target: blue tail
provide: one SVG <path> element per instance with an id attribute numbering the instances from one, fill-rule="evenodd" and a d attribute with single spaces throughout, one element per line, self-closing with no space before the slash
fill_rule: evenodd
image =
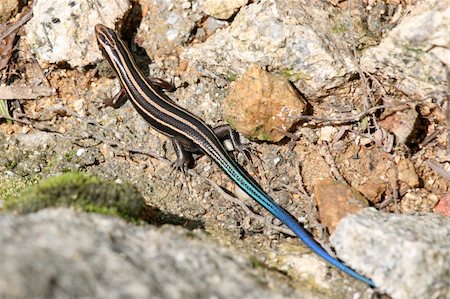
<path id="1" fill-rule="evenodd" d="M 245 192 L 260 204 L 274 216 L 280 220 L 292 230 L 304 244 L 305 244 L 315 253 L 328 262 L 349 275 L 367 284 L 372 287 L 376 287 L 373 281 L 359 274 L 342 263 L 342 262 L 328 254 L 295 219 L 295 218 L 284 209 L 276 203 L 262 189 L 236 162 L 230 159 L 226 159 L 217 161 L 219 165 L 236 184 Z"/>

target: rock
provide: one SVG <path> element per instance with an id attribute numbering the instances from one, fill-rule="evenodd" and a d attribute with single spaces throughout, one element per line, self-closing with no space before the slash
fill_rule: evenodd
<path id="1" fill-rule="evenodd" d="M 434 207 L 433 211 L 443 216 L 450 217 L 450 194 L 445 194 L 439 201 L 437 205 Z"/>
<path id="2" fill-rule="evenodd" d="M 0 3 L 0 24 L 5 22 L 7 21 L 18 11 L 19 7 L 19 1 L 17 0 L 2 0 Z"/>
<path id="3" fill-rule="evenodd" d="M 273 251 L 269 253 L 265 263 L 270 267 L 275 268 L 300 281 L 308 284 L 312 281 L 315 286 L 323 290 L 331 288 L 328 265 L 324 260 L 317 257 L 316 255 L 308 254 L 308 249 L 305 248 L 304 252 L 299 252 L 299 247 L 289 243 L 281 243 L 275 246 Z"/>
<path id="4" fill-rule="evenodd" d="M 114 23 L 128 11 L 130 4 L 128 0 L 106 1 L 108 0 L 96 0 L 95 2 L 83 1 L 51 0 L 35 0 L 33 8 L 33 17 L 25 26 L 27 31 L 26 38 L 26 42 L 41 63 L 56 63 L 67 62 L 73 67 L 81 67 L 93 63 L 102 58 L 102 56 L 98 48 L 94 32 L 94 26 L 98 23 L 114 28 Z"/>
<path id="5" fill-rule="evenodd" d="M 223 1 L 215 0 L 206 0 L 204 4 L 203 3 L 205 13 L 213 17 L 218 19 L 222 19 L 226 20 L 233 16 L 234 13 L 241 7 L 247 4 L 248 0 L 227 0 Z"/>
<path id="6" fill-rule="evenodd" d="M 227 122 L 247 138 L 267 141 L 278 142 L 285 136 L 283 133 L 291 128 L 306 107 L 306 103 L 302 97 L 294 90 L 286 78 L 279 76 L 274 76 L 263 70 L 258 65 L 251 65 L 246 72 L 232 87 L 224 103 L 224 112 Z"/>
<path id="7" fill-rule="evenodd" d="M 399 205 L 401 213 L 424 212 L 431 212 L 438 202 L 439 198 L 434 194 L 430 193 L 425 189 L 413 189 L 406 193 L 401 199 Z"/>
<path id="8" fill-rule="evenodd" d="M 418 187 L 419 185 L 419 178 L 416 172 L 415 171 L 414 165 L 412 161 L 408 159 L 403 159 L 398 162 L 398 179 L 404 182 L 410 186 L 412 188 Z"/>
<path id="9" fill-rule="evenodd" d="M 175 54 L 178 48 L 187 43 L 191 36 L 192 32 L 196 26 L 196 22 L 200 21 L 203 15 L 197 7 L 198 1 L 185 1 L 181 0 L 165 1 L 141 0 L 140 5 L 142 6 L 143 16 L 141 23 L 135 38 L 136 44 L 144 48 L 147 54 L 154 62 L 159 63 L 158 58 L 164 59 L 171 54 Z M 190 2 L 190 6 L 183 5 Z"/>
<path id="10" fill-rule="evenodd" d="M 19 143 L 20 141 L 21 146 L 28 148 L 37 149 L 40 147 L 44 148 L 48 146 L 48 144 L 55 142 L 55 138 L 54 134 L 48 132 L 42 131 L 38 131 L 36 132 L 29 132 L 25 134 L 20 134 L 17 136 Z"/>
<path id="11" fill-rule="evenodd" d="M 380 180 L 370 180 L 360 185 L 356 188 L 362 195 L 372 203 L 376 203 L 380 202 L 382 197 L 386 190 L 386 182 L 383 182 L 385 181 L 378 179 Z"/>
<path id="12" fill-rule="evenodd" d="M 329 22 L 331 12 L 327 12 L 319 1 L 306 1 L 299 3 L 294 1 L 265 0 L 258 1 L 241 8 L 229 27 L 218 31 L 204 42 L 186 49 L 181 55 L 203 75 L 216 79 L 215 75 L 230 81 L 244 73 L 250 64 L 255 64 L 283 74 L 307 97 L 315 97 L 329 93 L 329 89 L 338 86 L 347 80 L 356 69 L 351 62 L 349 51 L 344 41 L 331 31 L 332 26 Z M 312 19 L 321 21 L 314 23 Z M 331 38 L 332 42 L 328 43 Z"/>
<path id="13" fill-rule="evenodd" d="M 396 28 L 390 31 L 378 46 L 368 49 L 363 55 L 361 59 L 362 66 L 365 70 L 378 75 L 385 81 L 395 81 L 388 84 L 394 85 L 408 96 L 416 99 L 435 98 L 441 103 L 445 99 L 447 90 L 446 69 L 450 63 L 450 50 L 448 46 L 450 42 L 450 1 L 429 0 L 419 2 L 410 13 L 403 18 Z"/>
<path id="14" fill-rule="evenodd" d="M 202 234 L 190 232 L 179 227 L 132 226 L 117 218 L 93 214 L 87 214 L 64 209 L 47 209 L 34 214 L 19 216 L 0 214 L 0 259 L 2 263 L 0 274 L 0 298 L 178 298 L 283 298 L 263 285 L 258 276 L 254 273 L 250 262 L 201 238 Z"/>
<path id="15" fill-rule="evenodd" d="M 380 117 L 379 125 L 396 136 L 397 143 L 405 143 L 414 130 L 414 126 L 418 117 L 418 113 L 413 109 L 404 109 L 406 110 L 396 111 L 389 114 L 385 113 Z"/>
<path id="16" fill-rule="evenodd" d="M 337 133 L 338 132 L 337 128 L 336 128 L 332 126 L 324 126 L 320 128 L 319 135 L 319 142 L 321 141 L 325 141 L 329 143 L 330 143 L 333 141 L 334 137 Z"/>
<path id="17" fill-rule="evenodd" d="M 343 219 L 337 226 L 330 240 L 336 250 L 338 257 L 344 261 L 354 269 L 371 278 L 380 290 L 387 293 L 395 299 L 447 298 L 450 293 L 450 220 L 434 214 L 406 215 L 382 213 L 372 208 L 366 208 L 356 214 L 351 215 Z"/>
<path id="18" fill-rule="evenodd" d="M 337 182 L 330 178 L 318 180 L 315 186 L 314 192 L 317 203 L 320 222 L 325 225 L 330 233 L 334 231 L 337 224 L 340 220 L 349 214 L 352 214 L 357 212 L 363 208 L 368 206 L 368 202 L 358 191 L 351 187 L 342 183 Z"/>

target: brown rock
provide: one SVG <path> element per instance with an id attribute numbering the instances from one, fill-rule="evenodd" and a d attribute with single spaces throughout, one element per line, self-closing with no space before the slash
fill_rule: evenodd
<path id="1" fill-rule="evenodd" d="M 7 21 L 18 11 L 19 7 L 19 1 L 17 0 L 3 0 L 1 1 L 0 2 L 0 23 L 3 23 Z"/>
<path id="2" fill-rule="evenodd" d="M 393 112 L 392 114 L 386 115 L 382 115 L 382 119 L 379 123 L 381 127 L 394 134 L 396 138 L 399 143 L 404 143 L 408 138 L 411 134 L 413 132 L 415 123 L 418 116 L 418 113 L 413 109 L 406 109 L 399 111 Z"/>
<path id="3" fill-rule="evenodd" d="M 232 86 L 229 94 L 224 103 L 224 112 L 227 120 L 230 125 L 248 138 L 275 142 L 280 141 L 284 136 L 283 131 L 289 130 L 304 110 L 306 106 L 306 102 L 293 88 L 287 79 L 281 76 L 275 76 L 263 70 L 257 65 L 251 65 L 243 76 Z"/>
<path id="4" fill-rule="evenodd" d="M 419 178 L 416 172 L 415 171 L 414 165 L 412 161 L 408 159 L 403 159 L 405 160 L 400 160 L 398 163 L 398 176 L 399 180 L 404 182 L 410 186 L 412 188 L 418 187 L 419 185 Z"/>
<path id="5" fill-rule="evenodd" d="M 372 203 L 376 203 L 380 202 L 382 197 L 386 190 L 386 182 L 385 182 L 381 180 L 377 180 L 373 181 L 368 181 L 365 183 L 358 186 L 357 189 L 362 195 Z"/>
<path id="6" fill-rule="evenodd" d="M 446 217 L 450 217 L 450 194 L 445 194 L 439 201 L 433 210 L 434 212 Z"/>
<path id="7" fill-rule="evenodd" d="M 344 217 L 349 214 L 352 214 L 357 212 L 363 208 L 368 206 L 368 201 L 355 189 L 347 185 L 338 182 L 330 178 L 318 180 L 314 190 L 319 212 L 319 216 L 321 223 L 325 225 L 330 233 L 333 232 L 338 222 Z"/>

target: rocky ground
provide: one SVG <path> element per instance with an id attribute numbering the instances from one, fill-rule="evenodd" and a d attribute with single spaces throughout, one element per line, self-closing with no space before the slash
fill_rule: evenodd
<path id="1" fill-rule="evenodd" d="M 450 196 L 450 155 L 448 147 L 449 92 L 450 1 L 303 1 L 273 0 L 251 1 L 180 0 L 55 1 L 36 0 L 25 7 L 18 0 L 0 3 L 1 36 L 0 144 L 0 298 L 150 298 L 450 298 Z M 146 74 L 173 82 L 177 90 L 167 95 L 212 126 L 228 123 L 247 138 L 252 160 L 237 153 L 233 155 L 273 198 L 299 220 L 326 249 L 334 250 L 340 259 L 375 282 L 378 288 L 373 290 L 326 264 L 298 241 L 289 230 L 236 188 L 208 157 L 198 156 L 194 168 L 184 175 L 169 167 L 175 156 L 170 140 L 149 127 L 128 102 L 117 110 L 106 105 L 120 88 L 117 80 L 98 50 L 93 28 L 98 22 L 119 29 Z"/>

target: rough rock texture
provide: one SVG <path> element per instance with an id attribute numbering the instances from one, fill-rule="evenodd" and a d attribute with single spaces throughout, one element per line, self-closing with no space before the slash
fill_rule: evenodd
<path id="1" fill-rule="evenodd" d="M 450 64 L 450 50 L 448 46 L 450 42 L 450 1 L 430 0 L 420 2 L 414 10 L 400 22 L 398 26 L 390 32 L 377 47 L 368 49 L 361 59 L 362 66 L 370 72 L 379 74 L 386 79 L 395 80 L 397 87 L 406 94 L 412 97 L 421 99 L 430 97 L 435 98 L 440 102 L 444 100 L 447 87 L 445 66 Z"/>
<path id="2" fill-rule="evenodd" d="M 129 8 L 129 1 L 125 0 L 105 1 L 106 0 L 83 1 L 55 0 L 36 0 L 33 9 L 33 17 L 26 25 L 27 30 L 26 41 L 40 62 L 54 63 L 67 62 L 73 67 L 85 66 L 94 62 L 101 58 L 101 54 L 98 48 L 94 33 L 94 27 L 98 22 L 110 27 L 114 27 L 115 21 L 124 15 Z"/>
<path id="3" fill-rule="evenodd" d="M 314 190 L 318 208 L 320 222 L 325 225 L 330 233 L 333 232 L 338 222 L 347 215 L 355 213 L 368 206 L 368 201 L 355 189 L 345 184 L 336 181 L 330 178 L 319 179 Z"/>
<path id="4" fill-rule="evenodd" d="M 443 216 L 450 217 L 450 194 L 447 194 L 443 196 L 442 197 L 434 208 L 433 210 L 434 212 L 442 215 Z"/>
<path id="5" fill-rule="evenodd" d="M 249 138 L 267 141 L 277 142 L 286 136 L 282 133 L 288 131 L 306 108 L 306 101 L 292 87 L 289 82 L 285 77 L 272 75 L 265 71 L 256 65 L 251 65 L 243 76 L 230 88 L 230 92 L 224 103 L 224 112 L 226 120 L 229 123 L 242 134 Z"/>
<path id="6" fill-rule="evenodd" d="M 242 75 L 250 64 L 256 64 L 262 67 L 270 66 L 270 69 L 282 73 L 292 81 L 299 90 L 307 96 L 318 96 L 320 92 L 341 84 L 354 68 L 351 62 L 345 45 L 337 37 L 331 41 L 332 32 L 317 32 L 317 25 L 310 22 L 311 15 L 304 16 L 303 12 L 307 11 L 320 19 L 323 24 L 329 20 L 328 14 L 325 10 L 314 8 L 314 4 L 292 1 L 262 0 L 241 8 L 229 27 L 217 32 L 204 43 L 192 47 L 183 52 L 182 56 L 192 64 L 205 76 L 211 76 L 209 73 L 226 78 Z M 329 24 L 328 28 L 333 27 Z"/>
<path id="7" fill-rule="evenodd" d="M 450 298 L 450 219 L 433 214 L 411 215 L 399 215 L 383 213 L 372 208 L 368 208 L 356 214 L 347 217 L 340 222 L 331 238 L 331 242 L 334 246 L 339 257 L 355 269 L 371 278 L 380 289 L 386 292 L 394 298 L 404 299 L 425 298 Z"/>
<path id="8" fill-rule="evenodd" d="M 3 0 L 1 1 L 0 2 L 0 23 L 3 23 L 9 20 L 10 17 L 14 15 L 17 11 L 19 7 L 19 1 L 17 0 Z"/>
<path id="9" fill-rule="evenodd" d="M 213 17 L 220 19 L 228 19 L 241 7 L 246 4 L 247 4 L 248 0 L 206 0 L 203 6 L 205 13 Z"/>
<path id="10" fill-rule="evenodd" d="M 387 113 L 384 113 L 380 118 L 379 125 L 396 136 L 397 143 L 405 143 L 413 131 L 415 127 L 416 119 L 417 121 L 418 113 L 413 109 L 407 109 L 405 110 Z"/>
<path id="11" fill-rule="evenodd" d="M 64 209 L 50 209 L 20 217 L 6 214 L 0 214 L 0 259 L 1 263 L 0 280 L 0 298 L 248 298 L 283 298 L 266 289 L 252 272 L 250 263 L 243 258 L 235 257 L 229 251 L 218 248 L 209 242 L 200 239 L 201 235 L 172 227 L 157 228 L 149 226 L 135 227 L 115 218 L 93 214 L 78 213 Z"/>
<path id="12" fill-rule="evenodd" d="M 164 57 L 170 54 L 189 40 L 197 22 L 204 16 L 198 8 L 198 1 L 186 1 L 180 0 L 164 1 L 142 0 L 140 2 L 143 13 L 143 17 L 135 39 L 136 43 L 145 49 L 149 57 L 156 60 L 158 56 Z"/>

